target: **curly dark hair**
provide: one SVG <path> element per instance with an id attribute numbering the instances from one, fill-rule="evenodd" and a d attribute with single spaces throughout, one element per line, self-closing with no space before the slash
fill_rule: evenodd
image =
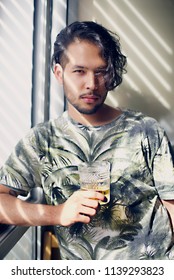
<path id="1" fill-rule="evenodd" d="M 106 76 L 105 74 L 106 85 L 108 90 L 112 90 L 116 87 L 121 84 L 122 80 L 122 74 L 126 71 L 125 66 L 127 61 L 125 56 L 122 54 L 118 35 L 107 29 L 101 25 L 97 23 L 91 21 L 87 21 L 81 22 L 76 21 L 65 28 L 57 35 L 56 40 L 54 44 L 54 52 L 52 56 L 52 70 L 57 62 L 63 66 L 65 62 L 65 52 L 68 46 L 77 39 L 81 40 L 85 40 L 94 44 L 100 48 L 101 52 L 101 56 L 107 63 Z"/>

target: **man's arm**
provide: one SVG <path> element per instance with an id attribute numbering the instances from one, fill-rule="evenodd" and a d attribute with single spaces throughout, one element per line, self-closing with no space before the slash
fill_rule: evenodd
<path id="1" fill-rule="evenodd" d="M 98 200 L 104 200 L 104 197 L 101 193 L 92 191 L 77 191 L 64 203 L 56 206 L 40 204 L 32 204 L 17 198 L 10 188 L 0 185 L 0 223 L 6 224 L 10 224 L 24 226 L 32 226 L 53 225 L 57 225 L 68 226 L 76 222 L 89 223 L 91 217 L 95 215 L 98 207 Z"/>
<path id="2" fill-rule="evenodd" d="M 166 208 L 167 209 L 170 216 L 173 228 L 173 232 L 174 230 L 174 200 L 163 200 L 163 203 Z"/>

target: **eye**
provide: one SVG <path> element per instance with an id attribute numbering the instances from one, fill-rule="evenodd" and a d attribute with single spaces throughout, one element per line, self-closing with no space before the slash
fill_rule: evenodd
<path id="1" fill-rule="evenodd" d="M 95 72 L 95 76 L 102 77 L 104 77 L 106 74 L 106 70 L 102 69 L 103 70 L 99 70 Z"/>
<path id="2" fill-rule="evenodd" d="M 82 74 L 86 73 L 84 72 L 86 71 L 79 69 L 77 69 L 73 71 L 73 73 Z"/>

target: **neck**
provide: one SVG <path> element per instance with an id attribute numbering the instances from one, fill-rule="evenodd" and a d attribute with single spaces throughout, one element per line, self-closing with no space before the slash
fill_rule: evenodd
<path id="1" fill-rule="evenodd" d="M 75 109 L 74 107 L 69 104 L 68 107 L 68 113 L 71 118 L 75 120 L 75 121 L 87 126 L 97 126 L 104 125 L 111 122 L 123 112 L 119 109 L 117 109 L 105 104 L 103 104 L 103 106 L 99 108 L 97 112 L 93 114 L 82 114 Z"/>

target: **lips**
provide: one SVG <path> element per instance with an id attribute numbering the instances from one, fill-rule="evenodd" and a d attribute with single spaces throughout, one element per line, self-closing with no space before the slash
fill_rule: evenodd
<path id="1" fill-rule="evenodd" d="M 94 103 L 100 98 L 98 96 L 94 95 L 85 95 L 80 97 L 86 102 L 84 103 L 91 103 L 89 104 Z"/>

